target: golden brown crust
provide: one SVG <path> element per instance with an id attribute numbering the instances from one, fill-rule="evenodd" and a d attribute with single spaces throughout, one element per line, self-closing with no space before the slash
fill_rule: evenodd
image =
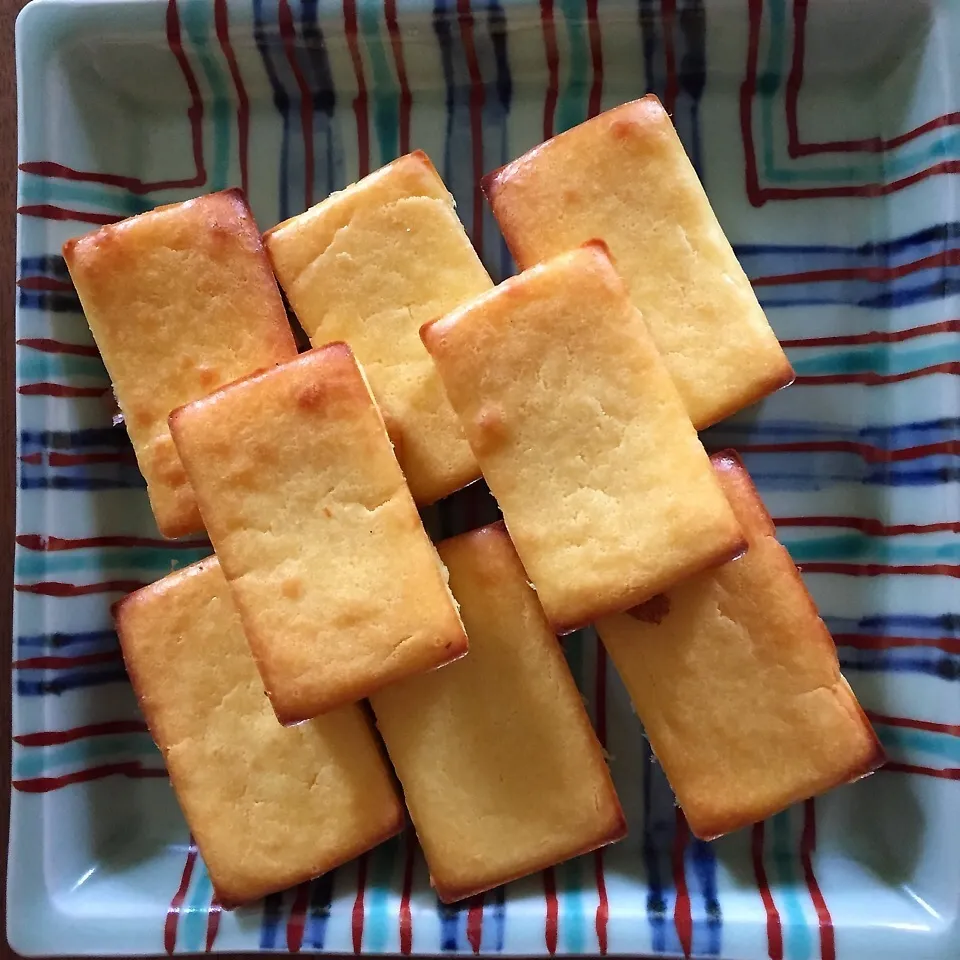
<path id="1" fill-rule="evenodd" d="M 365 697 L 388 682 L 447 663 L 466 652 L 468 643 L 445 583 L 443 569 L 428 538 L 392 450 L 385 426 L 349 346 L 340 343 L 309 351 L 280 368 L 235 383 L 172 414 L 170 426 L 242 620 L 249 644 L 278 718 L 284 723 L 297 722 Z"/>
<path id="2" fill-rule="evenodd" d="M 712 571 L 695 576 L 640 608 L 598 621 L 597 629 L 625 683 L 648 736 L 683 809 L 693 834 L 708 840 L 760 820 L 792 804 L 872 772 L 885 760 L 878 739 L 840 671 L 835 646 L 788 552 L 775 540 L 775 527 L 739 458 L 730 450 L 712 456 L 714 467 L 748 543 L 746 554 Z"/>
<path id="3" fill-rule="evenodd" d="M 539 145 L 483 179 L 482 185 L 516 263 L 524 269 L 596 237 L 605 241 L 674 378 L 695 426 L 700 430 L 792 381 L 793 373 L 718 222 L 666 111 L 654 96 L 617 106 Z"/>
<path id="4" fill-rule="evenodd" d="M 220 902 L 230 908 L 325 873 L 400 831 L 404 822 L 404 809 L 366 712 L 354 705 L 287 731 L 278 725 L 265 697 L 216 557 L 210 557 L 129 595 L 113 609 L 121 648 L 140 706 L 168 767 L 171 782 L 207 866 Z"/>
<path id="5" fill-rule="evenodd" d="M 590 243 L 532 268 L 421 329 L 421 337 L 433 357 L 472 448 L 551 623 L 559 630 L 573 629 L 605 613 L 633 606 L 698 570 L 721 562 L 742 548 L 741 535 L 683 405 L 647 329 L 601 244 Z"/>
<path id="6" fill-rule="evenodd" d="M 600 746 L 559 644 L 545 618 L 502 522 L 442 542 L 438 549 L 450 572 L 451 588 L 458 599 L 471 644 L 470 654 L 460 663 L 392 685 L 371 698 L 377 722 L 396 769 L 439 896 L 447 903 L 486 890 L 621 838 L 625 832 L 624 817 Z"/>
<path id="7" fill-rule="evenodd" d="M 384 412 L 397 455 L 415 500 L 422 505 L 431 503 L 479 478 L 479 469 L 417 332 L 420 325 L 490 288 L 491 282 L 454 211 L 454 202 L 428 157 L 420 150 L 396 160 L 267 233 L 266 242 L 274 270 L 302 326 L 315 345 L 338 339 L 348 341 L 368 374 L 373 392 Z"/>
<path id="8" fill-rule="evenodd" d="M 173 537 L 202 530 L 201 516 L 166 426 L 169 411 L 239 377 L 292 358 L 296 350 L 281 299 L 252 216 L 239 190 L 229 190 L 166 206 L 99 229 L 64 244 L 63 253 L 95 339 L 111 378 L 162 535 Z"/>

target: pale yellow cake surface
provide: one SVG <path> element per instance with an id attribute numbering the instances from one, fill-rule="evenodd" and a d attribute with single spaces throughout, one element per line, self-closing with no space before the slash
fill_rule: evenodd
<path id="1" fill-rule="evenodd" d="M 526 569 L 552 624 L 560 631 L 582 626 L 602 614 L 629 608 L 701 569 L 727 560 L 741 548 L 740 531 L 674 385 L 640 315 L 601 245 L 589 244 L 537 266 L 425 328 L 422 332 Z"/>
<path id="2" fill-rule="evenodd" d="M 485 179 L 484 188 L 515 260 L 522 269 L 596 237 L 604 240 L 647 323 L 696 427 L 700 430 L 792 381 L 792 370 L 719 223 L 669 117 L 654 95 L 612 109 L 542 144 Z"/>
<path id="3" fill-rule="evenodd" d="M 67 242 L 62 250 L 87 320 L 108 371 L 147 487 L 158 529 L 171 538 L 203 530 L 198 508 L 170 436 L 167 419 L 174 408 L 206 395 L 233 380 L 290 359 L 297 353 L 280 295 L 251 213 L 240 191 L 229 190 L 151 211 Z"/>
<path id="4" fill-rule="evenodd" d="M 371 698 L 378 725 L 401 783 L 439 897 L 449 903 L 620 839 L 627 829 L 606 762 L 557 639 L 548 624 L 503 525 L 493 524 L 439 544 L 470 639 L 470 655 L 447 667 L 388 687 Z"/>
<path id="5" fill-rule="evenodd" d="M 228 906 L 252 900 L 324 873 L 400 831 L 405 816 L 391 773 L 363 709 L 353 704 L 296 727 L 281 727 L 268 703 L 217 559 L 212 557 L 173 574 L 129 596 L 117 608 L 116 619 L 125 661 L 150 729 L 163 754 L 173 786 L 221 902 Z"/>
<path id="6" fill-rule="evenodd" d="M 717 471 L 749 542 L 746 554 L 716 569 L 696 576 L 636 610 L 600 620 L 596 626 L 626 686 L 652 745 L 694 833 L 705 840 L 763 819 L 789 805 L 869 773 L 883 762 L 883 753 L 871 727 L 839 669 L 835 646 L 786 549 L 775 538 L 775 529 L 747 473 L 734 455 L 714 455 Z"/>
<path id="7" fill-rule="evenodd" d="M 336 343 L 310 352 L 275 370 L 232 385 L 172 414 L 173 436 L 197 495 L 205 524 L 233 593 L 246 634 L 278 717 L 285 722 L 299 721 L 364 697 L 382 685 L 452 660 L 466 652 L 466 637 L 445 582 L 445 572 L 424 529 L 362 373 L 348 347 Z"/>
<path id="8" fill-rule="evenodd" d="M 415 500 L 426 505 L 478 478 L 479 469 L 418 334 L 419 327 L 492 286 L 454 210 L 453 200 L 429 159 L 419 150 L 393 162 L 303 213 L 267 232 L 264 239 L 276 273 L 299 320 L 315 347 L 333 341 L 347 341 L 365 368 Z"/>

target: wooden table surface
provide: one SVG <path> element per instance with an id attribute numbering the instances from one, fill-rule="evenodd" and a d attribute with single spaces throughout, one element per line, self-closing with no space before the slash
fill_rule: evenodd
<path id="1" fill-rule="evenodd" d="M 15 491 L 14 336 L 14 312 L 16 289 L 15 227 L 16 167 L 16 95 L 14 49 L 14 23 L 16 15 L 27 0 L 0 0 L 0 148 L 2 160 L 2 177 L 0 181 L 0 250 L 4 280 L 0 310 L 3 337 L 0 346 L 0 391 L 3 399 L 0 433 L 0 529 L 2 586 L 0 590 L 0 621 L 3 638 L 2 687 L 0 691 L 0 731 L 10 731 L 11 676 L 12 592 Z M 9 815 L 10 737 L 5 732 L 0 736 L 3 746 L 0 761 L 4 782 L 0 789 L 0 801 L 5 828 L 2 855 L 6 862 L 6 827 Z M 1 941 L 4 957 L 15 956 L 8 948 L 5 933 Z M 3 917 L 5 926 L 5 899 L 4 895 Z"/>

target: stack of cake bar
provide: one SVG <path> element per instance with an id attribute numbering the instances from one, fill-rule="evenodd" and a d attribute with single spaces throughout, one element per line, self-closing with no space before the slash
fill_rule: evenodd
<path id="1" fill-rule="evenodd" d="M 603 113 L 485 177 L 482 185 L 521 273 L 494 287 L 458 220 L 452 198 L 425 153 L 408 154 L 261 236 L 243 196 L 236 189 L 157 209 L 68 242 L 63 253 L 114 387 L 161 533 L 169 538 L 206 531 L 216 554 L 127 596 L 115 611 L 126 667 L 221 902 L 233 906 L 321 874 L 399 832 L 410 814 L 441 900 L 458 900 L 624 837 L 627 827 L 605 759 L 556 636 L 595 623 L 659 759 L 696 836 L 712 838 L 875 769 L 884 760 L 876 737 L 839 670 L 835 647 L 744 468 L 733 452 L 708 457 L 696 432 L 790 383 L 793 372 L 722 232 L 665 110 L 650 96 Z M 433 545 L 417 511 L 483 476 L 504 520 Z M 313 347 L 298 355 L 280 288 Z"/>

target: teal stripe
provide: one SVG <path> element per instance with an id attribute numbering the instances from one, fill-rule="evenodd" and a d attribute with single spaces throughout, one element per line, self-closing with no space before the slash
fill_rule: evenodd
<path id="1" fill-rule="evenodd" d="M 385 52 L 380 25 L 380 13 L 383 5 L 377 0 L 361 0 L 358 11 L 361 34 L 369 54 L 373 74 L 372 83 L 374 127 L 377 133 L 381 162 L 386 162 L 396 157 L 398 152 L 399 120 L 399 89 Z"/>
<path id="2" fill-rule="evenodd" d="M 587 924 L 585 898 L 583 892 L 582 861 L 578 858 L 559 865 L 558 903 L 559 937 L 564 952 L 575 955 L 587 953 Z M 583 692 L 585 679 L 585 648 L 584 631 L 578 631 L 565 637 L 563 642 L 568 665 L 578 688 Z"/>
<path id="3" fill-rule="evenodd" d="M 94 212 L 105 212 L 125 217 L 137 214 L 152 208 L 156 202 L 150 195 L 137 195 L 126 192 L 116 192 L 90 185 L 51 180 L 22 172 L 19 189 L 21 201 L 32 204 L 69 205 L 73 207 L 92 208 Z"/>
<path id="4" fill-rule="evenodd" d="M 960 738 L 947 733 L 888 726 L 876 723 L 875 728 L 879 738 L 884 747 L 902 754 L 920 753 L 955 762 L 960 760 Z"/>
<path id="5" fill-rule="evenodd" d="M 556 118 L 556 133 L 562 132 L 584 121 L 587 117 L 587 100 L 590 81 L 589 76 L 591 69 L 589 54 L 589 45 L 583 19 L 584 7 L 582 0 L 560 0 L 569 43 L 569 66 L 567 83 L 559 95 Z"/>
<path id="6" fill-rule="evenodd" d="M 776 167 L 773 144 L 773 99 L 783 86 L 782 64 L 785 58 L 786 42 L 786 6 L 783 0 L 770 0 L 770 36 L 764 74 L 758 78 L 757 91 L 761 104 L 764 168 L 765 177 L 774 183 L 791 183 L 806 181 L 813 183 L 852 184 L 898 179 L 942 160 L 956 158 L 960 152 L 960 135 L 956 132 L 941 133 L 925 146 L 915 150 L 898 149 L 875 155 L 863 163 L 828 169 L 808 168 L 785 170 Z"/>
<path id="7" fill-rule="evenodd" d="M 231 119 L 231 107 L 225 74 L 210 51 L 212 30 L 213 5 L 205 0 L 191 0 L 186 4 L 181 4 L 181 19 L 186 33 L 196 50 L 202 69 L 213 94 L 211 109 L 213 120 L 213 155 L 209 170 L 207 190 L 211 192 L 224 189 L 228 183 L 231 141 L 230 127 Z"/>
<path id="8" fill-rule="evenodd" d="M 187 899 L 180 911 L 177 933 L 177 948 L 186 953 L 200 953 L 205 950 L 206 932 L 210 904 L 213 896 L 213 886 L 202 858 L 198 854 Z"/>
<path id="9" fill-rule="evenodd" d="M 19 749 L 13 763 L 14 775 L 18 777 L 35 777 L 49 774 L 55 768 L 83 768 L 100 762 L 155 761 L 158 768 L 163 766 L 162 756 L 147 732 L 98 737 L 60 745 Z"/>
<path id="10" fill-rule="evenodd" d="M 90 378 L 109 382 L 109 377 L 99 357 L 89 357 L 65 355 L 50 355 L 31 351 L 22 350 L 18 353 L 17 364 L 17 376 L 21 383 L 44 381 L 63 383 L 74 377 Z"/>
<path id="11" fill-rule="evenodd" d="M 809 960 L 813 953 L 813 938 L 801 905 L 807 892 L 797 876 L 797 858 L 793 848 L 790 825 L 791 809 L 775 815 L 767 824 L 773 834 L 773 847 L 772 858 L 775 880 L 771 892 L 779 906 L 781 916 L 784 948 L 784 960 Z"/>
<path id="12" fill-rule="evenodd" d="M 796 563 L 817 562 L 857 561 L 883 564 L 924 565 L 960 562 L 960 541 L 955 538 L 937 543 L 925 543 L 928 538 L 872 537 L 856 532 L 832 536 L 803 538 L 781 538 Z"/>
<path id="13" fill-rule="evenodd" d="M 813 355 L 791 355 L 791 362 L 798 376 L 874 372 L 882 374 L 901 374 L 940 364 L 960 361 L 960 339 L 953 337 L 948 342 L 927 346 L 875 346 L 844 350 L 827 351 Z"/>
<path id="14" fill-rule="evenodd" d="M 54 573 L 83 573 L 100 574 L 105 570 L 118 571 L 134 571 L 162 576 L 202 559 L 210 554 L 210 548 L 175 549 L 130 548 L 116 551 L 77 551 L 44 553 L 38 552 L 20 552 L 15 559 L 15 572 L 21 576 L 42 576 Z"/>
<path id="15" fill-rule="evenodd" d="M 393 883 L 400 842 L 400 837 L 394 837 L 373 850 L 370 856 L 370 866 L 364 904 L 363 952 L 369 954 L 382 954 L 386 952 L 390 934 L 396 919 L 389 909 L 389 901 L 393 888 Z"/>

